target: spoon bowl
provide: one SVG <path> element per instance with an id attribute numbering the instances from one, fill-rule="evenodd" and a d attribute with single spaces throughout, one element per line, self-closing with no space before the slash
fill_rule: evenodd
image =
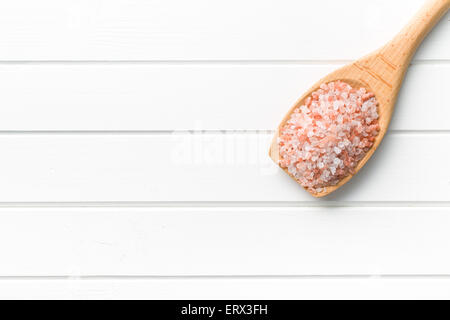
<path id="1" fill-rule="evenodd" d="M 315 197 L 323 197 L 338 189 L 350 180 L 367 162 L 380 144 L 387 131 L 403 79 L 414 53 L 424 38 L 450 7 L 450 0 L 430 0 L 425 5 L 405 28 L 389 43 L 373 53 L 335 71 L 321 79 L 315 84 L 295 103 L 282 120 L 276 131 L 269 151 L 269 155 L 275 163 L 279 165 L 280 155 L 278 141 L 279 133 L 296 108 L 304 104 L 305 100 L 324 83 L 333 82 L 339 80 L 347 83 L 356 89 L 363 87 L 374 94 L 379 104 L 378 109 L 380 131 L 376 137 L 373 145 L 365 155 L 358 163 L 353 174 L 349 174 L 335 185 L 325 187 L 323 191 L 317 193 L 305 188 L 309 192 Z M 286 169 L 282 168 L 288 175 L 295 179 Z"/>

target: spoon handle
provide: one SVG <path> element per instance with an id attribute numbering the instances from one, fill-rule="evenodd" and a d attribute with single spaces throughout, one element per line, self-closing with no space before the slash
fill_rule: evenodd
<path id="1" fill-rule="evenodd" d="M 401 30 L 399 34 L 392 39 L 381 51 L 383 57 L 393 65 L 401 69 L 406 70 L 415 52 L 425 37 L 450 8 L 450 0 L 428 0 L 425 4 L 406 26 Z"/>

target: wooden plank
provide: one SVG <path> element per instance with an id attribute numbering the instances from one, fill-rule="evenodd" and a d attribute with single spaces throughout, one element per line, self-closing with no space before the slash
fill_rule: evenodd
<path id="1" fill-rule="evenodd" d="M 271 162 L 266 153 L 271 134 L 243 134 L 239 133 L 207 134 L 199 132 L 191 134 L 121 134 L 0 134 L 0 144 L 3 148 L 0 163 L 0 202 L 121 202 L 136 201 L 140 202 L 231 201 L 290 201 L 320 204 L 333 201 L 449 201 L 450 187 L 450 171 L 444 169 L 450 161 L 448 149 L 450 134 L 389 134 L 372 159 L 357 176 L 343 188 L 324 200 L 314 199 Z"/>
<path id="2" fill-rule="evenodd" d="M 214 299 L 230 300 L 237 299 L 259 299 L 263 300 L 278 299 L 412 299 L 450 299 L 450 280 L 446 278 L 359 278 L 320 279 L 282 278 L 269 279 L 241 278 L 205 279 L 201 278 L 187 279 L 180 278 L 164 279 L 114 279 L 92 280 L 62 279 L 51 280 L 43 279 L 0 280 L 0 299 L 182 299 L 199 299 L 203 300 Z"/>
<path id="3" fill-rule="evenodd" d="M 112 208 L 36 208 L 0 208 L 0 249 L 2 253 L 0 276 L 67 276 L 74 279 L 85 276 L 293 276 L 352 275 L 450 275 L 450 268 L 448 226 L 450 222 L 450 207 L 381 207 L 289 208 L 285 207 L 255 208 L 140 208 L 134 207 Z"/>
<path id="4" fill-rule="evenodd" d="M 219 4 L 206 0 L 185 1 L 181 0 L 159 0 L 155 1 L 137 0 L 42 0 L 38 2 L 27 0 L 1 1 L 0 8 L 3 17 L 0 22 L 0 60 L 212 60 L 304 60 L 355 59 L 381 46 L 394 36 L 423 4 L 423 0 L 403 0 L 399 1 L 379 0 L 369 3 L 357 0 L 345 0 L 337 2 L 333 0 L 301 1 L 291 0 L 251 0 L 246 1 L 232 0 Z M 426 41 L 417 55 L 417 59 L 450 59 L 450 48 L 447 43 L 450 36 L 450 23 L 447 15 Z"/>
<path id="5" fill-rule="evenodd" d="M 82 65 L 0 65 L 0 84 L 2 91 L 0 98 L 0 130 L 45 130 L 86 130 L 90 131 L 105 130 L 273 130 L 291 105 L 318 79 L 340 65 L 256 64 L 213 64 L 201 65 L 168 64 Z M 446 90 L 450 85 L 450 64 L 420 64 L 411 66 L 402 89 L 391 125 L 391 130 L 450 130 L 450 108 L 443 101 Z"/>

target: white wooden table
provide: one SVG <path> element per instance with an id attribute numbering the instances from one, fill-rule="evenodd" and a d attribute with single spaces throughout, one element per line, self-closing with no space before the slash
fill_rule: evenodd
<path id="1" fill-rule="evenodd" d="M 282 115 L 311 83 L 330 71 L 381 46 L 402 27 L 422 4 L 424 0 L 312 0 L 234 0 L 222 1 L 200 0 L 3 0 L 0 7 L 0 298 L 422 298 L 450 298 L 450 26 L 450 15 L 446 15 L 419 50 L 405 79 L 389 134 L 372 160 L 346 187 L 326 199 L 315 200 L 272 164 L 267 155 L 269 140 Z"/>

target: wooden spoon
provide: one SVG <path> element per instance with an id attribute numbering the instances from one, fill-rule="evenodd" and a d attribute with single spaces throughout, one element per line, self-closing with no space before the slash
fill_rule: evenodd
<path id="1" fill-rule="evenodd" d="M 283 119 L 276 132 L 270 148 L 269 154 L 275 163 L 279 164 L 280 155 L 277 140 L 280 131 L 295 109 L 302 104 L 311 93 L 319 88 L 320 84 L 340 80 L 346 82 L 355 88 L 363 87 L 374 93 L 379 103 L 378 108 L 380 131 L 372 147 L 360 161 L 355 169 L 355 173 L 344 178 L 336 186 L 327 186 L 323 192 L 315 193 L 307 189 L 314 197 L 323 197 L 336 190 L 347 182 L 360 170 L 373 154 L 382 140 L 388 128 L 400 87 L 407 69 L 416 50 L 425 37 L 450 7 L 450 0 L 429 0 L 406 27 L 392 40 L 386 45 L 373 53 L 335 71 L 320 80 L 298 100 Z M 289 175 L 294 178 L 286 169 L 282 169 Z"/>

